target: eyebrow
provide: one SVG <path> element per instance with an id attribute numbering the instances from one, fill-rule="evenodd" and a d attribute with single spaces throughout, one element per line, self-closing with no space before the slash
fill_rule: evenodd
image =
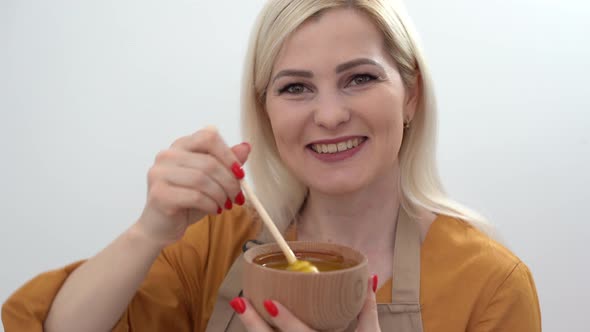
<path id="1" fill-rule="evenodd" d="M 355 59 L 344 63 L 337 66 L 335 71 L 338 73 L 348 70 L 361 65 L 371 65 L 376 66 L 383 70 L 384 70 L 383 66 L 374 60 L 367 58 L 358 58 L 360 59 Z"/>
<path id="2" fill-rule="evenodd" d="M 282 77 L 289 76 L 299 77 L 308 78 L 313 78 L 313 73 L 309 71 L 286 69 L 288 70 L 283 70 L 276 74 L 272 81 L 273 83 L 278 79 Z"/>
<path id="3" fill-rule="evenodd" d="M 344 63 L 337 66 L 335 70 L 336 73 L 340 73 L 361 65 L 371 65 L 379 67 L 382 70 L 384 70 L 383 66 L 374 60 L 366 58 L 359 58 Z M 276 74 L 272 80 L 273 83 L 278 79 L 282 77 L 288 76 L 308 78 L 313 78 L 314 74 L 310 71 L 300 70 L 287 69 L 283 70 Z"/>

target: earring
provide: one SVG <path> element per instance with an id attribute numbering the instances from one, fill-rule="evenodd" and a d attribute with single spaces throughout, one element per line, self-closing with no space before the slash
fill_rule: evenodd
<path id="1" fill-rule="evenodd" d="M 404 130 L 409 130 L 410 128 L 410 121 L 406 121 L 403 126 Z"/>

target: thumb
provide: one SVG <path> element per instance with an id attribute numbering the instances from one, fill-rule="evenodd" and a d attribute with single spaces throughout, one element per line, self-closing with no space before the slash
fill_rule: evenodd
<path id="1" fill-rule="evenodd" d="M 377 280 L 376 275 L 369 279 L 367 294 L 364 304 L 361 311 L 359 315 L 357 327 L 356 332 L 370 332 L 381 331 L 379 325 L 377 308 L 375 292 L 377 284 Z"/>
<path id="2" fill-rule="evenodd" d="M 249 154 L 251 150 L 251 147 L 249 143 L 244 142 L 244 143 L 239 144 L 232 147 L 231 148 L 232 152 L 234 153 L 238 160 L 242 165 L 246 162 Z"/>

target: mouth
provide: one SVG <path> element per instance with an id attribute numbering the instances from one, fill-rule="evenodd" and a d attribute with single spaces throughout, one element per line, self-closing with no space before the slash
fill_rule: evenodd
<path id="1" fill-rule="evenodd" d="M 336 154 L 357 148 L 360 145 L 365 142 L 368 138 L 363 136 L 361 137 L 357 137 L 344 139 L 339 141 L 329 142 L 320 142 L 309 144 L 307 147 L 319 154 Z"/>

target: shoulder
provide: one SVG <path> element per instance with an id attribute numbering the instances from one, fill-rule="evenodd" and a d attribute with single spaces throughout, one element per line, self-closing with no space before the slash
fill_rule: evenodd
<path id="1" fill-rule="evenodd" d="M 465 324 L 489 311 L 490 306 L 495 305 L 506 300 L 517 301 L 522 294 L 533 311 L 538 304 L 535 286 L 529 269 L 514 253 L 501 243 L 485 234 L 467 222 L 447 216 L 438 216 L 432 225 L 423 243 L 421 255 L 421 284 L 423 291 L 423 301 L 431 308 L 444 303 L 449 310 L 464 310 L 464 315 L 457 314 L 456 319 L 463 317 Z"/>
<path id="2" fill-rule="evenodd" d="M 245 206 L 234 206 L 232 210 L 226 211 L 219 215 L 210 215 L 205 217 L 189 227 L 180 242 L 181 246 L 190 247 L 202 255 L 208 255 L 208 251 L 223 251 L 235 252 L 241 250 L 242 244 L 248 240 L 255 238 L 260 231 L 261 227 L 256 212 L 247 205 Z"/>
<path id="3" fill-rule="evenodd" d="M 235 206 L 234 208 L 219 215 L 209 215 L 189 226 L 184 235 L 179 241 L 165 248 L 159 256 L 157 261 L 175 270 L 177 274 L 190 275 L 194 278 L 194 284 L 210 283 L 219 284 L 226 272 L 241 253 L 243 244 L 248 240 L 256 238 L 260 228 L 259 223 L 248 207 Z"/>
<path id="4" fill-rule="evenodd" d="M 204 327 L 210 315 L 217 297 L 217 292 L 230 268 L 236 259 L 242 252 L 242 246 L 246 241 L 256 238 L 261 228 L 256 214 L 248 207 L 234 206 L 232 210 L 226 211 L 219 215 L 208 215 L 189 227 L 180 241 L 166 248 L 157 260 L 164 260 L 166 264 L 173 265 L 178 274 L 186 285 L 188 296 L 192 302 L 192 307 L 195 312 L 195 326 Z"/>
<path id="5" fill-rule="evenodd" d="M 499 241 L 488 236 L 472 225 L 462 220 L 446 216 L 438 216 L 431 226 L 423 243 L 422 250 L 422 259 L 427 262 L 434 263 L 444 261 L 448 267 L 471 267 L 475 268 L 483 273 L 491 273 L 498 272 L 502 274 L 506 274 L 520 263 L 520 259 L 511 251 Z M 433 267 L 439 266 L 439 264 L 434 264 Z"/>

